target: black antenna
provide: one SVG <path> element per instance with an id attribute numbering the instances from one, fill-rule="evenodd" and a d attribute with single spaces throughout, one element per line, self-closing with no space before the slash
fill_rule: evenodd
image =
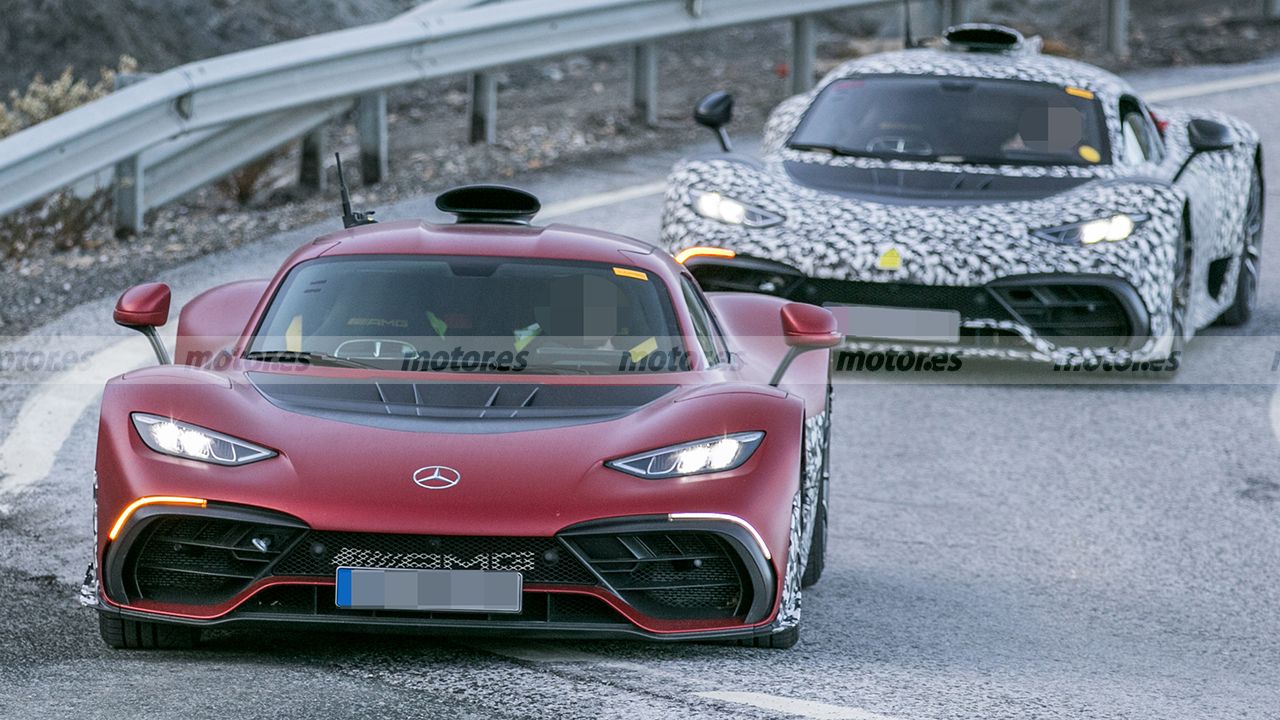
<path id="1" fill-rule="evenodd" d="M 915 47 L 912 29 L 910 0 L 903 0 L 904 18 L 904 47 L 909 49 Z"/>
<path id="2" fill-rule="evenodd" d="M 345 229 L 363 225 L 372 224 L 377 222 L 371 217 L 375 211 L 359 212 L 353 212 L 351 205 L 349 190 L 344 178 L 340 154 L 335 151 L 335 157 L 337 165 L 337 172 L 343 212 L 342 218 Z"/>

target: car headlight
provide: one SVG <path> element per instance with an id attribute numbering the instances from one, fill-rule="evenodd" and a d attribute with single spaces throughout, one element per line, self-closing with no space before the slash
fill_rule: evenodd
<path id="1" fill-rule="evenodd" d="M 724 196 L 717 192 L 692 191 L 692 206 L 697 213 L 706 218 L 732 225 L 740 225 L 753 228 L 766 228 L 781 223 L 785 218 L 778 214 Z"/>
<path id="2" fill-rule="evenodd" d="M 1103 242 L 1118 242 L 1127 239 L 1138 225 L 1147 219 L 1146 216 L 1123 214 L 1123 213 L 1104 218 L 1033 231 L 1034 236 L 1056 244 L 1067 245 L 1091 245 Z"/>
<path id="3" fill-rule="evenodd" d="M 193 425 L 163 417 L 134 412 L 131 416 L 134 426 L 143 442 L 151 449 L 164 455 L 228 466 L 243 465 L 275 456 L 276 452 L 230 436 Z"/>
<path id="4" fill-rule="evenodd" d="M 690 442 L 634 455 L 606 462 L 606 466 L 644 479 L 660 479 L 686 476 L 731 470 L 740 466 L 747 461 L 758 447 L 764 436 L 764 432 L 742 432 Z"/>

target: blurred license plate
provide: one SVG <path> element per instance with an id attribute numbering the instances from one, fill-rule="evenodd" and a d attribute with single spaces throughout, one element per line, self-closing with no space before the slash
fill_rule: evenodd
<path id="1" fill-rule="evenodd" d="M 515 613 L 520 612 L 522 599 L 522 573 L 472 570 L 383 569 L 339 567 L 336 576 L 336 606 L 347 608 L 403 610 Z"/>
<path id="2" fill-rule="evenodd" d="M 844 335 L 854 337 L 926 343 L 957 343 L 959 339 L 960 312 L 952 310 L 937 310 L 873 306 L 849 305 L 827 307 L 835 315 L 839 328 Z"/>

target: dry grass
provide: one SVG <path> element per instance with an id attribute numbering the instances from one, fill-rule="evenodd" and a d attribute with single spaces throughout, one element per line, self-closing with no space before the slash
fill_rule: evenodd
<path id="1" fill-rule="evenodd" d="M 0 251 L 5 257 L 20 256 L 39 244 L 51 244 L 55 249 L 64 250 L 84 245 L 90 229 L 104 218 L 109 207 L 107 190 L 97 190 L 86 197 L 67 191 L 59 192 L 12 213 L 0 220 L 0 229 L 5 243 Z M 0 138 L 15 134 L 22 130 L 105 96 L 113 90 L 117 74 L 137 72 L 137 63 L 130 57 L 122 55 L 116 69 L 102 68 L 95 82 L 75 77 L 70 67 L 50 83 L 37 75 L 23 92 L 11 91 L 7 102 L 0 102 Z"/>

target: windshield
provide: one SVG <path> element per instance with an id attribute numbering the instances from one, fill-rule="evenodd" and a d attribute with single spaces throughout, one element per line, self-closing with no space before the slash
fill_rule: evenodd
<path id="1" fill-rule="evenodd" d="M 1109 156 L 1105 119 L 1100 104 L 1088 90 L 1024 81 L 925 76 L 870 76 L 837 80 L 822 91 L 800 123 L 788 146 L 798 150 L 823 150 L 843 155 L 919 161 L 1009 165 L 1063 165 L 1090 166 L 1104 163 Z"/>
<path id="2" fill-rule="evenodd" d="M 660 280 L 638 269 L 590 263 L 501 258 L 394 256 L 318 259 L 294 267 L 273 299 L 245 358 L 269 361 L 419 372 L 482 372 L 606 374 L 689 370 L 690 363 L 666 288 Z"/>

